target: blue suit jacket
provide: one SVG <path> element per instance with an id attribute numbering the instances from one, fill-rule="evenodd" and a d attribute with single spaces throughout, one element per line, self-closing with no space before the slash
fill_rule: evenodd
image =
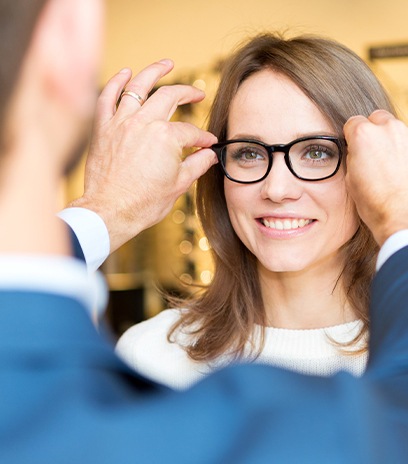
<path id="1" fill-rule="evenodd" d="M 135 374 L 116 358 L 110 345 L 99 336 L 81 305 L 72 299 L 41 293 L 0 291 L 0 462 L 9 464 L 40 463 L 178 463 L 251 463 L 357 463 L 408 463 L 408 247 L 390 258 L 376 277 L 373 286 L 372 323 L 370 345 L 370 357 L 366 374 L 360 379 L 343 372 L 329 378 L 305 376 L 261 365 L 231 367 L 207 378 L 187 392 L 172 392 Z"/>

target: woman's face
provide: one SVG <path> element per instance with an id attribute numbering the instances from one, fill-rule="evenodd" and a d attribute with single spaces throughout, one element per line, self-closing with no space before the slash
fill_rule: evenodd
<path id="1" fill-rule="evenodd" d="M 272 168 L 267 178 L 255 184 L 239 184 L 225 178 L 224 188 L 230 220 L 237 235 L 245 245 L 257 258 L 260 264 L 266 271 L 279 272 L 301 271 L 314 267 L 339 262 L 338 251 L 356 232 L 358 225 L 358 217 L 353 203 L 346 191 L 343 166 L 334 177 L 322 181 L 310 182 L 297 179 L 286 166 L 283 153 L 275 153 Z M 304 93 L 287 77 L 269 70 L 263 70 L 253 75 L 242 84 L 232 102 L 228 122 L 228 139 L 247 138 L 259 140 L 269 144 L 283 144 L 304 136 L 317 135 L 337 135 L 322 113 Z"/>

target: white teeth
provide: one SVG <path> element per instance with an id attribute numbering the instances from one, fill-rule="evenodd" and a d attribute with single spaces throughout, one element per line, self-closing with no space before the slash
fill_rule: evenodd
<path id="1" fill-rule="evenodd" d="M 310 219 L 295 219 L 273 220 L 269 220 L 263 219 L 262 221 L 263 225 L 269 228 L 280 230 L 291 230 L 295 229 L 302 228 L 311 223 L 313 221 Z"/>

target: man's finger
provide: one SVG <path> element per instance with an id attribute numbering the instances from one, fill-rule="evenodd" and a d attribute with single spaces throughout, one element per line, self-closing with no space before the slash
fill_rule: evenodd
<path id="1" fill-rule="evenodd" d="M 391 120 L 397 119 L 392 115 L 392 114 L 385 110 L 380 109 L 373 112 L 368 118 L 369 121 L 375 124 L 384 124 Z"/>
<path id="2" fill-rule="evenodd" d="M 367 126 L 365 127 L 370 128 L 372 124 L 377 125 L 383 125 L 392 120 L 397 119 L 391 113 L 382 109 L 378 109 L 380 110 L 376 110 L 369 116 L 367 118 L 361 115 L 352 116 L 344 125 L 344 132 L 346 140 L 350 138 L 357 128 Z"/>
<path id="3" fill-rule="evenodd" d="M 100 95 L 97 102 L 96 113 L 99 121 L 103 124 L 112 118 L 116 111 L 116 103 L 122 90 L 130 80 L 132 73 L 131 69 L 125 68 L 111 78 L 105 86 Z"/>
<path id="4" fill-rule="evenodd" d="M 198 128 L 192 124 L 184 122 L 174 122 L 170 123 L 175 134 L 177 140 L 180 147 L 185 148 L 199 147 L 200 148 L 207 148 L 217 142 L 217 138 L 211 133 L 207 131 Z"/>
<path id="5" fill-rule="evenodd" d="M 343 128 L 343 130 L 347 143 L 349 143 L 349 140 L 352 134 L 358 126 L 369 121 L 368 120 L 367 118 L 361 115 L 355 115 L 357 116 L 353 116 L 347 120 Z"/>
<path id="6" fill-rule="evenodd" d="M 200 177 L 207 172 L 210 167 L 217 163 L 217 158 L 215 154 L 211 149 L 206 148 L 197 151 L 186 158 L 182 163 L 180 175 L 179 179 L 181 188 L 182 188 L 183 192 L 187 191 L 192 184 Z"/>
<path id="7" fill-rule="evenodd" d="M 160 87 L 149 99 L 143 107 L 142 111 L 146 120 L 170 120 L 179 105 L 191 103 L 197 103 L 201 101 L 205 98 L 205 93 L 198 88 L 188 85 L 173 85 Z"/>
<path id="8" fill-rule="evenodd" d="M 126 84 L 126 90 L 131 94 L 122 99 L 118 108 L 117 112 L 120 117 L 126 117 L 132 114 L 141 108 L 141 103 L 138 98 L 133 96 L 138 96 L 145 102 L 150 92 L 161 78 L 168 74 L 173 69 L 174 65 L 172 61 L 167 59 L 164 59 L 148 66 L 140 72 L 130 81 Z"/>

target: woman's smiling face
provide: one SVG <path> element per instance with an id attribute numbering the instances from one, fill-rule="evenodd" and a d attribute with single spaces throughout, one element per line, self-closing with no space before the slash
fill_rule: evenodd
<path id="1" fill-rule="evenodd" d="M 224 188 L 230 220 L 237 235 L 249 250 L 254 254 L 265 271 L 278 272 L 302 271 L 323 263 L 331 265 L 338 262 L 338 251 L 354 234 L 358 227 L 358 217 L 353 203 L 347 194 L 343 166 L 334 177 L 322 181 L 310 182 L 297 179 L 286 166 L 283 153 L 275 153 L 271 171 L 266 179 L 254 184 L 239 184 L 225 178 Z M 337 135 L 322 113 L 315 105 L 289 78 L 270 70 L 263 70 L 249 77 L 240 87 L 231 104 L 228 122 L 228 139 L 248 138 L 262 141 L 268 144 L 284 144 L 301 137 L 315 135 Z"/>

